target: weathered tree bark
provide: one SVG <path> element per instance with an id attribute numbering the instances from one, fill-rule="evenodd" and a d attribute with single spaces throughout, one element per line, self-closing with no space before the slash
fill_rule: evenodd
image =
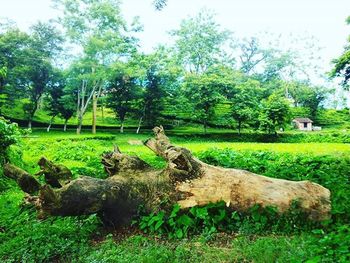
<path id="1" fill-rule="evenodd" d="M 29 191 L 24 187 L 20 185 L 23 190 L 32 194 L 39 187 L 39 194 L 27 199 L 37 207 L 41 216 L 54 215 L 64 216 L 97 213 L 106 221 L 115 224 L 127 224 L 136 213 L 139 205 L 143 205 L 148 211 L 159 209 L 162 200 L 169 200 L 169 205 L 177 203 L 184 209 L 220 201 L 225 201 L 228 207 L 243 212 L 257 204 L 263 207 L 270 206 L 276 207 L 280 213 L 287 211 L 293 202 L 297 200 L 301 209 L 313 220 L 323 220 L 329 217 L 330 207 L 330 194 L 329 190 L 317 184 L 307 181 L 296 182 L 262 176 L 242 170 L 217 167 L 209 165 L 195 158 L 189 150 L 171 144 L 162 127 L 154 127 L 155 137 L 146 141 L 144 145 L 167 161 L 167 167 L 162 170 L 156 170 L 138 157 L 122 154 L 117 146 L 114 151 L 103 156 L 102 162 L 108 175 L 108 179 L 99 179 L 83 176 L 71 181 L 71 174 L 66 167 L 55 165 L 43 157 L 39 162 L 41 169 L 40 173 L 45 175 L 46 185 L 40 186 L 34 177 L 23 171 L 17 171 L 15 167 L 8 165 L 11 169 L 5 169 L 5 175 L 18 181 L 20 177 L 31 178 L 36 181 Z"/>

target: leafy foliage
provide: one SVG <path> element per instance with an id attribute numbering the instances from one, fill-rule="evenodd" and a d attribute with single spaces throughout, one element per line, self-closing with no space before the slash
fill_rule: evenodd
<path id="1" fill-rule="evenodd" d="M 174 205 L 172 211 L 168 213 L 162 210 L 140 218 L 139 226 L 143 230 L 147 232 L 162 234 L 166 234 L 171 238 L 184 238 L 194 234 L 201 234 L 208 237 L 217 232 L 237 232 L 247 234 L 252 234 L 273 232 L 286 233 L 296 233 L 317 226 L 317 224 L 307 220 L 306 216 L 298 208 L 298 204 L 296 201 L 287 212 L 281 215 L 277 211 L 274 207 L 269 207 L 263 208 L 258 205 L 252 206 L 247 213 L 241 213 L 228 209 L 224 201 L 207 205 L 202 207 L 196 206 L 191 208 L 185 212 L 180 211 L 180 205 Z"/>
<path id="2" fill-rule="evenodd" d="M 289 104 L 284 98 L 277 94 L 272 94 L 268 99 L 263 102 L 262 109 L 259 116 L 260 126 L 261 129 L 267 131 L 268 133 L 275 132 L 277 128 L 283 127 L 286 122 L 289 115 Z"/>
<path id="3" fill-rule="evenodd" d="M 334 77 L 338 76 L 342 78 L 344 87 L 347 87 L 348 82 L 350 78 L 350 43 L 347 43 L 344 50 L 342 55 L 338 58 L 333 61 L 334 65 L 334 67 L 331 73 L 331 76 Z M 350 18 L 348 17 L 346 21 L 349 26 L 350 24 Z M 347 41 L 350 42 L 350 39 Z"/>
<path id="4" fill-rule="evenodd" d="M 18 142 L 20 137 L 21 133 L 16 123 L 11 123 L 3 118 L 1 116 L 0 121 L 0 155 L 2 158 L 5 157 L 5 154 L 8 149 L 8 147 Z"/>
<path id="5" fill-rule="evenodd" d="M 175 48 L 178 59 L 185 69 L 194 74 L 204 73 L 208 69 L 221 61 L 225 61 L 225 56 L 222 51 L 222 48 L 229 39 L 230 33 L 226 30 L 221 30 L 219 24 L 215 21 L 213 13 L 208 10 L 204 9 L 199 12 L 198 15 L 182 21 L 180 28 L 181 29 L 175 30 L 171 33 L 175 38 L 176 43 Z"/>
<path id="6" fill-rule="evenodd" d="M 3 177 L 3 164 L 9 160 L 14 161 L 18 161 L 15 163 L 21 163 L 21 157 L 22 153 L 20 149 L 10 149 L 10 146 L 17 144 L 20 140 L 20 137 L 22 133 L 18 127 L 17 123 L 12 123 L 8 121 L 1 117 L 0 118 L 0 193 L 9 188 L 12 184 L 11 180 Z"/>

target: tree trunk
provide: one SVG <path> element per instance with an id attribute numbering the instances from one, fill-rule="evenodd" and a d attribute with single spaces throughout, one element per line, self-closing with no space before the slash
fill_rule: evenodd
<path id="1" fill-rule="evenodd" d="M 101 108 L 101 112 L 102 120 L 104 123 L 104 105 L 102 101 Z"/>
<path id="2" fill-rule="evenodd" d="M 80 111 L 78 115 L 78 119 L 77 134 L 79 135 L 81 134 L 82 124 L 83 117 L 81 112 Z"/>
<path id="3" fill-rule="evenodd" d="M 66 132 L 67 130 L 67 125 L 68 119 L 65 119 L 63 131 Z"/>
<path id="4" fill-rule="evenodd" d="M 137 130 L 136 133 L 137 134 L 139 134 L 141 126 L 143 120 L 143 116 L 141 117 L 140 117 Z"/>
<path id="5" fill-rule="evenodd" d="M 31 118 L 28 122 L 28 129 L 31 129 L 32 127 L 32 122 Z"/>
<path id="6" fill-rule="evenodd" d="M 330 191 L 320 185 L 307 181 L 296 182 L 262 176 L 243 170 L 222 168 L 206 164 L 193 156 L 189 150 L 171 144 L 162 127 L 154 128 L 155 138 L 148 139 L 144 144 L 153 152 L 167 161 L 167 167 L 162 170 L 155 169 L 137 157 L 122 154 L 118 147 L 103 156 L 102 162 L 109 177 L 105 179 L 98 179 L 85 176 L 72 180 L 70 171 L 62 165 L 56 165 L 44 158 L 39 161 L 41 169 L 39 173 L 45 175 L 46 185 L 40 186 L 39 182 L 32 176 L 20 169 L 10 165 L 4 166 L 4 174 L 9 177 L 15 179 L 24 191 L 32 195 L 27 197 L 27 202 L 34 204 L 42 217 L 53 215 L 65 216 L 97 213 L 105 221 L 115 225 L 130 223 L 131 219 L 137 212 L 138 207 L 142 205 L 148 211 L 157 210 L 163 200 L 169 200 L 169 207 L 176 203 L 180 205 L 182 209 L 223 201 L 233 210 L 245 212 L 257 204 L 263 207 L 274 206 L 281 213 L 287 211 L 296 199 L 300 208 L 313 220 L 323 220 L 329 218 L 330 208 Z M 18 178 L 28 178 L 23 180 Z"/>
<path id="7" fill-rule="evenodd" d="M 120 132 L 121 133 L 125 132 L 124 131 L 124 121 L 121 121 Z"/>
<path id="8" fill-rule="evenodd" d="M 95 93 L 94 92 L 92 100 L 93 104 L 92 111 L 92 134 L 96 134 L 96 122 L 97 106 L 97 98 Z"/>
<path id="9" fill-rule="evenodd" d="M 56 117 L 54 116 L 53 115 L 49 122 L 49 126 L 47 128 L 47 132 L 51 132 L 50 131 L 54 118 Z"/>

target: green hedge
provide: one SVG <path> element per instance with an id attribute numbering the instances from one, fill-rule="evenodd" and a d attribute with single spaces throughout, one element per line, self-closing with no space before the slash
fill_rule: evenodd
<path id="1" fill-rule="evenodd" d="M 206 134 L 202 133 L 186 134 L 181 134 L 176 132 L 168 131 L 167 134 L 185 140 L 205 140 L 203 141 L 213 140 L 227 142 L 254 142 L 277 143 L 350 143 L 350 133 L 344 132 L 332 132 L 328 133 L 308 132 L 303 133 L 299 132 L 295 133 L 280 133 L 276 135 L 275 134 L 253 133 L 243 133 L 240 135 L 237 133 L 212 133 Z"/>

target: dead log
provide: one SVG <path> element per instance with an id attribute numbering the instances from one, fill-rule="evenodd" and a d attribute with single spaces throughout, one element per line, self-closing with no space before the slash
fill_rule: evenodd
<path id="1" fill-rule="evenodd" d="M 68 182 L 57 179 L 60 185 L 56 190 L 51 179 L 47 180 L 47 184 L 39 187 L 39 194 L 26 199 L 33 202 L 42 216 L 52 215 L 65 216 L 97 213 L 107 222 L 115 224 L 124 224 L 129 222 L 136 213 L 139 206 L 144 206 L 148 211 L 159 209 L 163 199 L 169 200 L 169 205 L 177 203 L 184 209 L 195 206 L 201 206 L 211 203 L 223 201 L 232 209 L 244 212 L 257 204 L 263 207 L 274 206 L 282 213 L 288 210 L 294 201 L 298 201 L 300 208 L 313 220 L 323 220 L 329 218 L 330 208 L 330 191 L 320 185 L 307 181 L 297 182 L 266 177 L 242 170 L 236 169 L 227 169 L 210 165 L 203 162 L 194 157 L 189 150 L 171 144 L 162 127 L 154 128 L 155 137 L 146 141 L 144 145 L 167 161 L 167 167 L 162 170 L 156 170 L 138 157 L 122 154 L 117 146 L 114 151 L 103 156 L 102 162 L 109 177 L 105 179 L 99 179 L 83 176 Z M 55 173 L 55 169 L 50 169 L 56 166 L 46 159 L 42 159 L 39 163 L 42 169 L 42 173 L 50 173 L 49 178 L 63 178 Z M 5 169 L 5 175 L 17 180 L 16 172 Z M 65 172 L 65 179 L 69 173 Z"/>
<path id="2" fill-rule="evenodd" d="M 175 192 L 179 194 L 179 198 L 177 201 L 183 209 L 199 205 L 200 206 L 221 201 L 225 201 L 228 207 L 240 211 L 246 211 L 254 205 L 258 204 L 263 207 L 270 206 L 276 207 L 281 212 L 286 212 L 294 201 L 298 201 L 300 208 L 309 215 L 310 219 L 317 220 L 323 220 L 328 218 L 331 209 L 330 198 L 330 191 L 320 185 L 307 181 L 298 182 L 266 177 L 243 170 L 235 169 L 227 169 L 206 164 L 194 157 L 187 149 L 171 145 L 169 140 L 165 135 L 162 127 L 154 127 L 155 137 L 146 141 L 145 145 L 158 155 L 166 159 L 168 164 L 165 172 L 175 186 Z"/>

